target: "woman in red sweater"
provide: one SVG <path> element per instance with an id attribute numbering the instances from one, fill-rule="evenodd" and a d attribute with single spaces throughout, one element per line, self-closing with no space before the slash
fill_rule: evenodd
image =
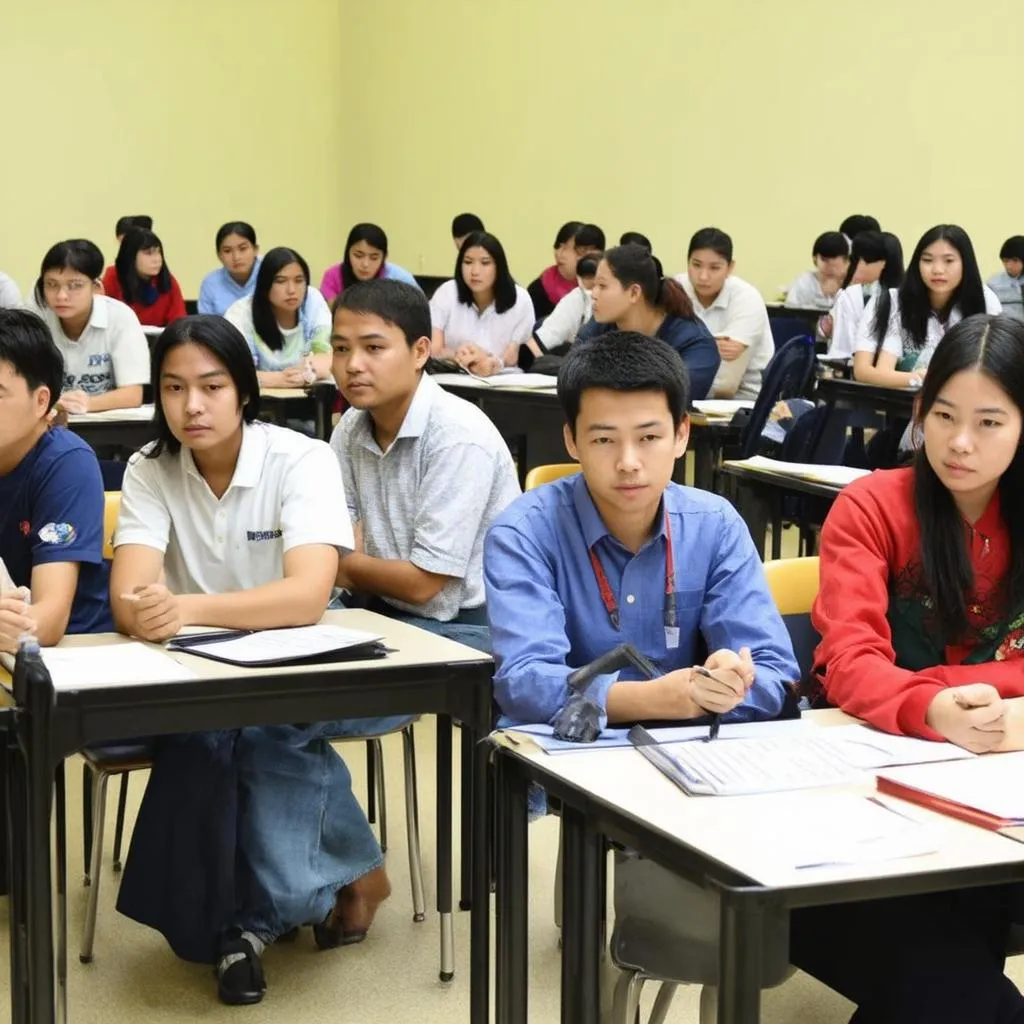
<path id="1" fill-rule="evenodd" d="M 952 328 L 936 349 L 916 409 L 915 427 L 924 443 L 912 468 L 877 472 L 847 487 L 836 501 L 821 533 L 820 592 L 811 616 L 822 638 L 817 654 L 824 696 L 832 703 L 886 731 L 951 742 L 977 752 L 1024 749 L 1024 322 L 978 313 Z M 1024 998 L 1002 972 L 1012 901 L 1022 895 L 1009 886 L 801 910 L 791 918 L 791 961 L 860 1005 L 853 1021 L 898 1021 L 902 1024 L 1024 1022 Z"/>
<path id="2" fill-rule="evenodd" d="M 164 259 L 162 242 L 151 230 L 132 229 L 123 237 L 115 264 L 105 271 L 102 282 L 106 294 L 129 305 L 138 317 L 141 325 L 163 327 L 186 314 L 185 305 L 179 285 L 169 270 Z"/>

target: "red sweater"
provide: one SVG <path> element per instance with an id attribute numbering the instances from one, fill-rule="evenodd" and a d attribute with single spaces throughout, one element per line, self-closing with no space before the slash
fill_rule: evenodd
<path id="1" fill-rule="evenodd" d="M 1024 621 L 1013 623 L 992 661 L 963 666 L 973 646 L 945 647 L 945 663 L 915 671 L 899 668 L 887 613 L 891 597 L 920 593 L 920 533 L 914 505 L 913 469 L 879 471 L 848 486 L 836 500 L 822 530 L 820 550 L 820 587 L 811 618 L 822 638 L 815 661 L 826 668 L 822 683 L 830 702 L 886 731 L 939 740 L 944 738 L 925 724 L 926 711 L 933 697 L 945 687 L 986 681 L 1006 698 L 1024 695 Z M 1000 513 L 998 491 L 983 515 L 967 533 L 976 589 L 969 602 L 971 634 L 995 622 L 992 597 L 1009 564 L 1009 537 Z"/>
<path id="2" fill-rule="evenodd" d="M 177 281 L 172 274 L 170 278 L 170 289 L 164 293 L 158 293 L 155 301 L 149 305 L 138 303 L 127 303 L 136 314 L 141 324 L 150 326 L 163 327 L 178 318 L 186 315 L 184 300 Z M 105 270 L 102 281 L 105 294 L 114 299 L 125 302 L 115 266 L 110 266 Z M 155 289 L 156 278 L 152 278 L 151 283 Z"/>

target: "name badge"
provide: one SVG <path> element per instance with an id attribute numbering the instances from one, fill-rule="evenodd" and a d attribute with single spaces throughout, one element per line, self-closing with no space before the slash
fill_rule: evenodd
<path id="1" fill-rule="evenodd" d="M 678 649 L 680 640 L 680 629 L 677 627 L 665 627 L 665 637 L 666 647 L 671 650 Z"/>

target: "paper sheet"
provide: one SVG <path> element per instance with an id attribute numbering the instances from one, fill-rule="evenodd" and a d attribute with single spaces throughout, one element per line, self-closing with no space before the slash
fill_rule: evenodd
<path id="1" fill-rule="evenodd" d="M 862 477 L 871 474 L 869 470 L 840 465 L 823 465 L 786 462 L 761 456 L 755 456 L 745 460 L 726 461 L 725 465 L 730 465 L 779 474 L 787 474 L 818 482 L 833 484 L 842 487 Z"/>
<path id="2" fill-rule="evenodd" d="M 710 417 L 726 417 L 731 418 L 739 409 L 752 409 L 755 405 L 754 401 L 740 400 L 732 400 L 713 399 L 693 401 L 693 405 L 696 410 Z"/>
<path id="3" fill-rule="evenodd" d="M 254 665 L 289 660 L 298 660 L 381 640 L 381 635 L 359 630 L 348 629 L 335 625 L 326 624 L 304 627 L 259 631 L 246 636 L 204 644 L 201 650 L 235 662 Z"/>
<path id="4" fill-rule="evenodd" d="M 549 375 L 515 372 L 508 372 L 489 377 L 480 377 L 469 374 L 445 373 L 432 375 L 432 379 L 440 385 L 477 387 L 482 388 L 524 388 L 542 390 L 554 390 L 557 386 L 557 378 Z"/>
<path id="5" fill-rule="evenodd" d="M 120 422 L 124 421 L 141 422 L 152 421 L 155 407 L 151 404 L 132 408 L 107 410 L 102 412 L 71 414 L 67 417 L 69 424 L 86 424 L 100 422 Z"/>
<path id="6" fill-rule="evenodd" d="M 909 765 L 974 759 L 977 755 L 951 743 L 937 742 L 885 733 L 862 724 L 831 727 L 828 731 L 829 739 L 839 743 L 841 755 L 847 762 L 861 768 L 872 769 L 897 765 Z"/>
<path id="7" fill-rule="evenodd" d="M 16 589 L 16 585 L 10 575 L 2 558 L 0 558 L 0 594 L 8 593 L 12 590 Z"/>
<path id="8" fill-rule="evenodd" d="M 196 678 L 195 673 L 161 651 L 138 642 L 90 646 L 73 646 L 42 649 L 42 656 L 57 691 L 68 691 L 86 688 L 140 685 L 185 681 Z"/>

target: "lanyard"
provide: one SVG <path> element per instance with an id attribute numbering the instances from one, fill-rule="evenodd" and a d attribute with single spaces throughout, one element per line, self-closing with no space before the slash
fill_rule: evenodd
<path id="1" fill-rule="evenodd" d="M 673 542 L 667 509 L 664 513 L 664 529 L 666 541 L 665 554 L 665 576 L 663 618 L 666 646 L 671 650 L 679 647 L 679 632 L 676 603 Z M 620 617 L 617 602 L 604 570 L 594 548 L 590 547 L 589 554 L 593 570 L 603 604 L 612 627 L 616 630 L 620 630 Z"/>

